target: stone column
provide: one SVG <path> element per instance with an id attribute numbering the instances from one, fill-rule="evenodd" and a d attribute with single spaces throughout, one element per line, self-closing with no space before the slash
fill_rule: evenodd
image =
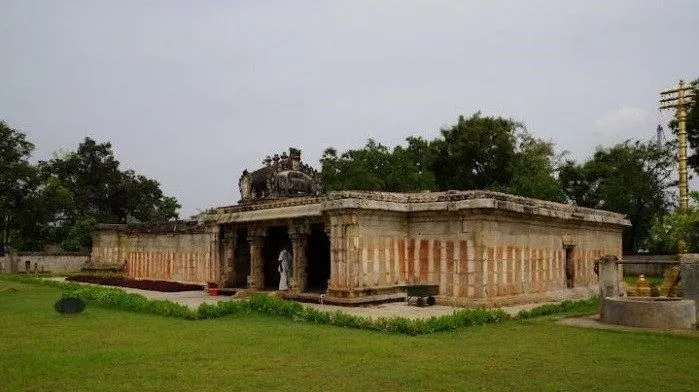
<path id="1" fill-rule="evenodd" d="M 209 251 L 208 268 L 208 281 L 220 283 L 222 278 L 222 274 L 220 261 L 221 257 L 219 238 L 220 229 L 218 225 L 215 225 L 210 227 L 210 239 L 211 243 Z M 202 270 L 198 268 L 200 272 Z"/>
<path id="2" fill-rule="evenodd" d="M 329 245 L 328 250 L 329 254 L 328 256 L 328 260 L 330 264 L 329 269 L 329 274 L 326 286 L 326 293 L 328 293 L 330 288 L 333 277 L 332 252 L 332 232 L 331 227 L 332 229 L 329 218 L 324 224 L 323 229 L 326 235 Z"/>
<path id="3" fill-rule="evenodd" d="M 303 292 L 306 290 L 307 276 L 307 266 L 306 249 L 310 228 L 308 224 L 306 222 L 289 227 L 289 235 L 291 240 L 292 250 L 292 270 L 291 289 L 297 292 Z"/>
<path id="4" fill-rule="evenodd" d="M 230 229 L 225 232 L 222 244 L 223 249 L 222 252 L 221 266 L 222 272 L 222 278 L 221 287 L 236 280 L 235 262 L 234 264 L 235 256 L 235 251 L 237 243 L 237 238 L 235 229 Z"/>
<path id="5" fill-rule="evenodd" d="M 263 235 L 264 229 L 256 227 L 252 227 L 249 229 L 248 240 L 250 247 L 250 264 L 251 276 L 250 287 L 259 290 L 264 289 L 265 282 L 264 281 L 264 275 L 262 255 Z"/>
<path id="6" fill-rule="evenodd" d="M 356 294 L 351 290 L 358 285 L 359 252 L 358 245 L 357 221 L 356 216 L 346 211 L 330 215 L 330 234 L 329 238 L 330 242 L 331 273 L 328 291 L 330 295 L 339 296 L 353 296 Z"/>
<path id="7" fill-rule="evenodd" d="M 605 255 L 598 260 L 599 280 L 600 300 L 604 300 L 605 297 L 617 297 L 620 295 L 619 284 L 619 276 L 616 262 L 618 261 L 617 257 L 613 255 Z"/>
<path id="8" fill-rule="evenodd" d="M 346 271 L 340 269 L 342 264 L 344 267 L 344 239 L 342 226 L 339 222 L 339 216 L 332 215 L 327 219 L 326 228 L 330 243 L 330 263 L 331 265 L 330 280 L 328 287 L 328 291 L 333 295 L 339 294 L 332 292 L 345 286 L 346 278 Z"/>

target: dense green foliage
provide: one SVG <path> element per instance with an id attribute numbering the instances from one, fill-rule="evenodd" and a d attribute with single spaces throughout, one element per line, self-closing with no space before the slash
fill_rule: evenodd
<path id="1" fill-rule="evenodd" d="M 608 148 L 598 148 L 592 158 L 582 164 L 569 161 L 561 168 L 559 178 L 565 193 L 570 200 L 580 206 L 602 209 L 626 214 L 633 225 L 624 232 L 623 245 L 625 250 L 635 251 L 648 250 L 650 231 L 654 221 L 661 218 L 670 208 L 669 197 L 670 177 L 674 161 L 674 156 L 669 144 L 659 148 L 655 143 L 632 142 L 627 141 Z"/>
<path id="2" fill-rule="evenodd" d="M 333 147 L 325 150 L 321 161 L 322 165 L 321 179 L 326 190 L 375 190 L 399 192 L 430 190 L 435 190 L 435 181 L 432 171 L 420 169 L 420 164 L 410 145 L 406 148 L 398 146 L 392 150 L 370 139 L 364 148 L 355 150 L 349 150 L 338 156 L 337 152 Z"/>
<path id="3" fill-rule="evenodd" d="M 458 190 L 491 189 L 519 195 L 557 201 L 564 201 L 564 196 L 555 178 L 555 155 L 552 143 L 534 138 L 520 123 L 500 117 L 485 117 L 477 113 L 468 118 L 460 116 L 455 124 L 441 130 L 439 138 L 429 141 L 419 137 L 407 137 L 405 146 L 397 146 L 391 149 L 370 139 L 363 149 L 349 150 L 340 155 L 333 147 L 326 149 L 321 162 L 323 187 L 327 190 L 369 190 L 399 192 L 416 192 L 428 190 Z"/>
<path id="4" fill-rule="evenodd" d="M 600 303 L 598 297 L 593 297 L 586 300 L 575 301 L 567 300 L 557 304 L 547 304 L 528 310 L 521 310 L 517 315 L 517 319 L 525 319 L 563 313 L 566 314 L 589 314 L 593 310 L 599 309 Z"/>
<path id="5" fill-rule="evenodd" d="M 0 239 L 0 246 L 14 240 L 12 233 L 25 228 L 23 212 L 29 209 L 35 197 L 33 191 L 37 183 L 37 176 L 36 169 L 29 162 L 30 155 L 34 148 L 33 144 L 26 139 L 26 135 L 11 128 L 4 122 L 0 120 L 0 228 L 2 235 Z"/>
<path id="6" fill-rule="evenodd" d="M 699 192 L 692 192 L 691 197 L 693 201 L 686 212 L 675 211 L 660 217 L 654 221 L 650 231 L 649 241 L 649 248 L 654 250 L 659 253 L 670 254 L 674 254 L 678 253 L 678 240 L 683 240 L 687 253 L 699 253 Z"/>
<path id="7" fill-rule="evenodd" d="M 61 295 L 61 289 L 0 281 L 0 366 L 3 370 L 0 391 L 171 391 L 215 390 L 258 391 L 262 390 L 345 391 L 369 390 L 400 391 L 510 390 L 531 391 L 628 391 L 653 390 L 694 391 L 699 381 L 696 363 L 699 338 L 655 333 L 611 331 L 558 325 L 547 317 L 476 326 L 451 332 L 411 336 L 296 322 L 287 318 L 266 316 L 255 312 L 196 322 L 175 318 L 112 310 L 89 305 L 81 315 L 61 317 L 50 308 Z"/>
<path id="8" fill-rule="evenodd" d="M 122 171 L 109 143 L 99 143 L 87 137 L 74 151 L 57 154 L 52 159 L 32 165 L 29 160 L 34 147 L 21 132 L 10 128 L 6 123 L 0 121 L 0 210 L 3 236 L 0 242 L 21 250 L 42 250 L 46 245 L 57 244 L 66 250 L 78 250 L 90 244 L 92 228 L 96 222 L 123 223 L 128 220 L 155 221 L 176 218 L 179 205 L 174 198 L 163 195 L 158 182 L 129 170 Z"/>

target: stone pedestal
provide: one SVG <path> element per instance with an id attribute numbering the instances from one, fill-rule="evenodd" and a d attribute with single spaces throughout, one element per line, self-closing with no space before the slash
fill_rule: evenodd
<path id="1" fill-rule="evenodd" d="M 683 297 L 687 300 L 695 300 L 696 318 L 697 322 L 699 322 L 699 306 L 696 306 L 699 302 L 699 261 L 693 261 L 680 261 L 680 274 L 683 287 Z"/>
<path id="2" fill-rule="evenodd" d="M 617 297 L 620 295 L 619 284 L 619 277 L 617 265 L 618 257 L 611 255 L 606 255 L 599 259 L 599 282 L 600 298 L 602 301 L 607 297 Z"/>

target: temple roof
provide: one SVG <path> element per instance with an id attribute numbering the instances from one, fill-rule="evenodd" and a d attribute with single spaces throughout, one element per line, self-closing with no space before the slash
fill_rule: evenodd
<path id="1" fill-rule="evenodd" d="M 559 219 L 595 222 L 626 226 L 630 226 L 630 222 L 623 214 L 524 197 L 486 190 L 474 190 L 470 191 L 459 191 L 404 193 L 364 191 L 351 191 L 331 192 L 326 195 L 290 198 L 268 199 L 251 203 L 241 203 L 237 205 L 220 207 L 208 210 L 199 219 L 221 223 L 229 223 L 238 221 L 245 222 L 260 220 L 293 218 L 304 216 L 319 216 L 325 211 L 355 209 L 396 211 L 405 213 L 431 211 L 490 210 L 499 210 L 550 217 Z"/>

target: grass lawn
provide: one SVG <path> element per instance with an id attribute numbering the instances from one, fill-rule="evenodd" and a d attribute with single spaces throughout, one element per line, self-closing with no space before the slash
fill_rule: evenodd
<path id="1" fill-rule="evenodd" d="M 415 337 L 294 322 L 289 320 L 255 315 L 236 316 L 212 320 L 192 321 L 106 310 L 91 306 L 80 316 L 59 316 L 51 308 L 61 294 L 59 289 L 0 281 L 0 391 L 239 391 L 420 390 L 424 391 L 487 390 L 633 391 L 648 390 L 696 391 L 699 385 L 699 338 L 650 333 L 607 331 L 560 326 L 545 318 L 466 328 L 453 333 L 439 333 Z"/>

